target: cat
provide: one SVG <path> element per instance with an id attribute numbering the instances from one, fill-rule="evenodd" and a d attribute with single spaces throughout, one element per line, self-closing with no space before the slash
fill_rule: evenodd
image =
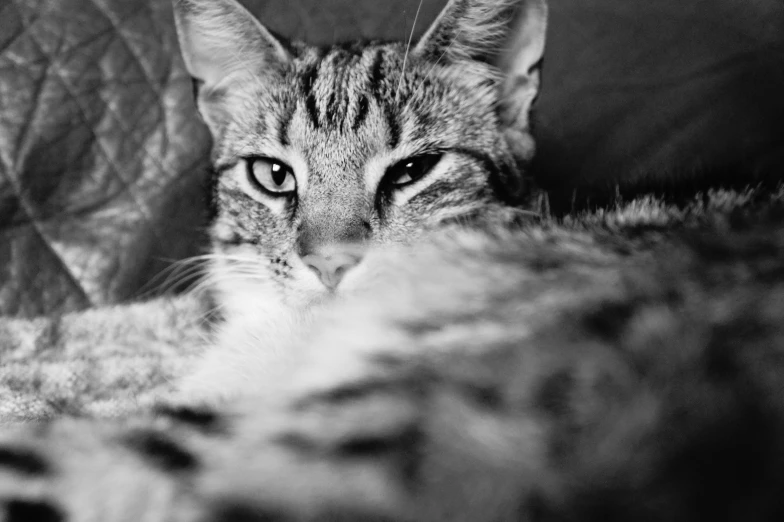
<path id="1" fill-rule="evenodd" d="M 0 506 L 7 520 L 163 520 L 204 521 L 247 520 L 521 521 L 534 520 L 781 520 L 784 510 L 780 495 L 784 431 L 784 308 L 784 229 L 780 197 L 778 214 L 700 234 L 656 231 L 630 236 L 531 227 L 522 230 L 449 228 L 380 256 L 384 276 L 324 310 L 300 344 L 291 345 L 290 367 L 262 392 L 238 397 L 219 408 L 189 405 L 161 406 L 154 415 L 109 422 L 71 418 L 0 431 Z M 638 240 L 653 245 L 640 251 L 631 248 Z"/>
<path id="2" fill-rule="evenodd" d="M 420 233 L 453 221 L 487 220 L 510 221 L 526 215 L 517 209 L 529 193 L 524 171 L 534 152 L 529 115 L 537 95 L 545 41 L 547 12 L 543 1 L 452 1 L 415 46 L 393 43 L 346 44 L 323 49 L 280 41 L 237 2 L 176 2 L 175 19 L 185 64 L 196 84 L 197 106 L 214 139 L 212 159 L 216 171 L 213 194 L 212 252 L 207 279 L 224 320 L 217 334 L 217 346 L 179 387 L 184 396 L 230 396 L 275 367 L 275 358 L 285 356 L 285 347 L 307 324 L 314 304 L 363 286 L 369 271 L 362 257 L 374 246 L 413 240 Z"/>
<path id="3" fill-rule="evenodd" d="M 179 0 L 174 6 L 186 64 L 199 82 L 199 107 L 215 135 L 216 187 L 213 264 L 209 278 L 224 317 L 210 363 L 235 368 L 219 376 L 219 387 L 237 387 L 223 404 L 161 404 L 154 411 L 122 420 L 65 419 L 0 431 L 0 511 L 7 520 L 358 521 L 780 520 L 784 423 L 784 308 L 784 229 L 780 194 L 772 196 L 768 211 L 705 212 L 669 230 L 651 220 L 635 227 L 634 211 L 564 224 L 525 222 L 513 205 L 525 197 L 524 168 L 534 150 L 528 117 L 537 90 L 547 8 L 538 0 L 523 0 L 514 18 L 506 1 L 452 0 L 417 45 L 348 46 L 317 53 L 299 44 L 283 45 L 233 0 Z M 351 90 L 366 78 L 384 97 Z M 502 68 L 488 64 L 498 45 L 512 53 L 493 57 Z M 494 32 L 512 21 L 510 41 Z"/>

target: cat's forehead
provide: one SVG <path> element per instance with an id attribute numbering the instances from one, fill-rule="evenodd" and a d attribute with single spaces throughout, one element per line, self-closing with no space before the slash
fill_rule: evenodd
<path id="1" fill-rule="evenodd" d="M 460 140 L 470 140 L 479 132 L 490 131 L 495 119 L 496 91 L 492 69 L 470 69 L 431 62 L 407 54 L 405 45 L 397 43 L 385 44 L 348 44 L 325 49 L 301 48 L 282 88 L 292 90 L 293 98 L 283 118 L 299 119 L 299 135 L 307 143 L 317 143 L 327 138 L 333 142 L 340 137 L 346 137 L 361 148 L 364 139 L 392 150 L 403 142 L 420 141 L 426 148 L 428 140 L 442 140 L 446 143 L 433 143 L 433 147 L 455 145 Z M 285 141 L 290 137 L 285 133 L 280 137 Z"/>
<path id="2" fill-rule="evenodd" d="M 495 89 L 489 88 L 495 78 L 495 70 L 477 63 L 457 65 L 426 60 L 409 53 L 405 45 L 396 42 L 383 44 L 351 43 L 325 48 L 300 47 L 292 72 L 300 88 L 299 92 L 308 104 L 322 110 L 323 114 L 308 115 L 319 116 L 318 124 L 335 126 L 343 121 L 352 107 L 352 102 L 364 105 L 368 101 L 374 101 L 391 111 L 402 112 L 408 107 L 421 112 L 441 112 L 451 108 L 457 115 L 470 113 L 476 107 L 465 102 L 482 100 L 492 104 L 495 100 Z M 352 114 L 360 119 L 351 123 L 356 127 L 366 115 L 364 111 Z M 415 107 L 409 107 L 409 102 L 423 100 L 428 104 Z M 480 110 L 487 110 L 483 103 Z"/>
<path id="3" fill-rule="evenodd" d="M 293 60 L 281 76 L 259 74 L 253 86 L 235 107 L 228 125 L 220 137 L 220 155 L 229 160 L 241 156 L 274 156 L 286 161 L 289 154 L 302 158 L 311 172 L 358 172 L 369 159 L 391 151 L 398 151 L 402 157 L 438 150 L 468 148 L 489 150 L 499 137 L 496 119 L 497 92 L 491 69 L 458 67 L 445 63 L 435 63 L 406 53 L 405 45 L 397 43 L 383 44 L 355 44 L 321 48 L 296 45 Z"/>
<path id="4" fill-rule="evenodd" d="M 360 131 L 368 124 L 374 108 L 386 104 L 383 73 L 385 64 L 395 59 L 386 47 L 339 46 L 328 49 L 308 49 L 298 57 L 292 67 L 290 84 L 294 84 L 296 96 L 296 112 L 300 119 L 300 133 L 315 140 L 345 136 L 359 137 Z"/>

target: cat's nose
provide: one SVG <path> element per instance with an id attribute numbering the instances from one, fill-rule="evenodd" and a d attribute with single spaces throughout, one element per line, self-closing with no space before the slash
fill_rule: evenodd
<path id="1" fill-rule="evenodd" d="M 302 257 L 302 261 L 312 270 L 317 274 L 325 286 L 331 290 L 334 290 L 347 272 L 361 261 L 361 256 L 353 253 L 341 252 L 335 252 L 333 253 L 314 253 L 308 254 Z"/>

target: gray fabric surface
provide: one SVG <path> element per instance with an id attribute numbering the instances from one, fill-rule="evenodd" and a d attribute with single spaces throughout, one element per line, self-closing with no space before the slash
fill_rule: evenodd
<path id="1" fill-rule="evenodd" d="M 70 310 L 131 298 L 151 275 L 165 267 L 164 260 L 198 253 L 194 238 L 205 211 L 201 189 L 209 137 L 192 109 L 190 80 L 180 64 L 168 1 L 54 0 L 0 2 L 0 313 L 26 315 Z"/>
<path id="2" fill-rule="evenodd" d="M 49 418 L 62 415 L 80 416 L 113 417 L 148 408 L 163 395 L 170 391 L 177 378 L 184 374 L 200 353 L 209 336 L 198 324 L 205 310 L 200 302 L 191 295 L 156 298 L 142 303 L 119 306 L 103 306 L 80 312 L 43 318 L 0 318 L 0 423 Z"/>

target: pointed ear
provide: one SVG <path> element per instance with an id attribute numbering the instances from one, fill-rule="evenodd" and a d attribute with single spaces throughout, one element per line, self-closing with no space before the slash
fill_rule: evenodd
<path id="1" fill-rule="evenodd" d="M 544 52 L 547 20 L 547 8 L 545 0 L 449 0 L 437 19 L 427 31 L 417 45 L 414 52 L 426 59 L 449 63 L 477 61 L 491 63 L 500 68 L 503 75 L 501 84 L 502 96 L 505 102 L 500 114 L 507 125 L 521 125 L 520 117 L 527 115 L 538 91 L 542 58 Z"/>
<path id="2" fill-rule="evenodd" d="M 276 69 L 286 64 L 291 58 L 284 45 L 273 36 L 257 19 L 235 0 L 173 0 L 175 22 L 181 50 L 187 70 L 195 78 L 208 87 L 214 86 L 233 73 L 259 66 L 271 69 Z"/>
<path id="3" fill-rule="evenodd" d="M 503 73 L 501 98 L 502 102 L 499 108 L 501 119 L 507 126 L 522 129 L 529 129 L 529 116 L 533 103 L 538 95 L 541 81 L 541 71 L 545 46 L 548 10 L 545 0 L 523 0 L 511 25 L 503 49 L 495 60 L 495 65 L 501 69 Z"/>
<path id="4" fill-rule="evenodd" d="M 508 37 L 511 26 L 518 17 L 518 13 L 528 9 L 532 3 L 544 5 L 544 0 L 448 0 L 447 4 L 417 44 L 414 53 L 427 59 L 439 60 L 448 62 L 469 61 L 489 62 L 498 55 Z"/>

